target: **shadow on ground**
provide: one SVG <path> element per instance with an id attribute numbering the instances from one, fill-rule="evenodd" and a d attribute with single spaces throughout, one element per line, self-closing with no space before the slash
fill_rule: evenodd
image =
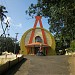
<path id="1" fill-rule="evenodd" d="M 7 71 L 2 74 L 3 75 L 13 75 L 18 71 L 19 71 L 20 66 L 24 63 L 25 63 L 27 59 L 26 58 L 22 58 L 24 59 L 17 64 L 8 69 Z"/>

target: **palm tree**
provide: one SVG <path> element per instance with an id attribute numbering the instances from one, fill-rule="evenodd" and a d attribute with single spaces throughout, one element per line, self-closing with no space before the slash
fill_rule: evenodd
<path id="1" fill-rule="evenodd" d="M 6 7 L 5 7 L 2 5 L 0 5 L 0 18 L 2 30 L 3 30 L 3 34 L 2 35 L 4 34 L 5 36 L 5 29 L 3 28 L 3 24 L 4 18 L 6 18 L 8 17 L 4 14 L 9 12 L 6 11 Z"/>
<path id="2" fill-rule="evenodd" d="M 5 18 L 6 18 L 8 17 L 4 14 L 9 12 L 6 11 L 6 7 L 5 7 L 2 5 L 0 5 L 0 17 L 1 25 L 3 32 L 1 35 L 1 36 L 5 35 L 3 36 L 6 37 L 5 32 L 6 28 L 3 27 L 3 23 Z M 0 53 L 2 53 L 2 51 L 4 50 L 0 49 Z M 3 39 L 4 39 L 4 38 L 3 37 Z"/>

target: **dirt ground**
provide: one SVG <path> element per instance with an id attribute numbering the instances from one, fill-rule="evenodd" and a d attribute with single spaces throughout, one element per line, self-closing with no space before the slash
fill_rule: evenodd
<path id="1" fill-rule="evenodd" d="M 9 70 L 4 74 L 2 75 L 75 75 L 75 71 L 74 73 L 75 67 L 75 60 L 74 62 L 75 58 L 75 57 L 69 56 L 65 56 L 61 55 L 63 56 L 25 56 L 25 59 L 23 61 L 16 65 L 12 68 Z"/>

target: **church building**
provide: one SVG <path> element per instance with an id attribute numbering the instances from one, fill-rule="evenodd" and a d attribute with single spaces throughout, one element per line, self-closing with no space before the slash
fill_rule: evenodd
<path id="1" fill-rule="evenodd" d="M 44 28 L 43 27 L 41 19 L 43 17 L 39 16 L 36 16 L 35 19 L 34 27 L 32 28 L 31 28 L 24 33 L 21 39 L 20 44 L 20 50 L 21 48 L 20 52 L 21 54 L 28 55 L 36 55 L 39 50 L 41 49 L 42 51 L 46 56 L 51 55 L 55 55 L 56 54 L 55 49 L 55 42 L 54 38 L 50 32 Z M 40 27 L 37 26 L 37 23 L 39 23 Z"/>

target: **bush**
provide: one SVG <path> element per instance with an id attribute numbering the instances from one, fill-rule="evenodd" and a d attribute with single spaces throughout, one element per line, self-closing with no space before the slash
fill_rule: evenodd
<path id="1" fill-rule="evenodd" d="M 70 44 L 70 48 L 74 53 L 75 49 L 75 40 L 73 40 Z"/>

